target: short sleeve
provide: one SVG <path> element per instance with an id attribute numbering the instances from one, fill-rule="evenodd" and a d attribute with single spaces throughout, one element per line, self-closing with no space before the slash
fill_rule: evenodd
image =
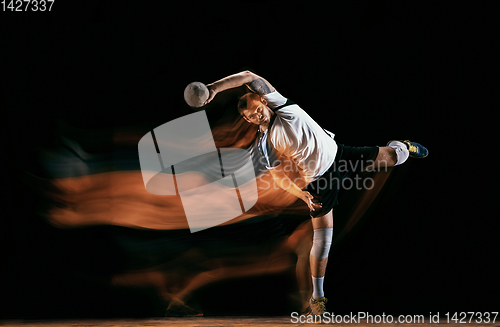
<path id="1" fill-rule="evenodd" d="M 283 97 L 279 92 L 275 90 L 274 92 L 269 93 L 265 95 L 263 95 L 263 97 L 268 103 L 269 108 L 273 109 L 279 106 L 280 106 L 284 105 L 287 101 L 287 98 Z"/>

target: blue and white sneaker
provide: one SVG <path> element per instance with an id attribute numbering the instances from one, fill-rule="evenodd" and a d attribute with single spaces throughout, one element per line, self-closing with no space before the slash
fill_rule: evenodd
<path id="1" fill-rule="evenodd" d="M 407 145 L 409 152 L 410 157 L 417 158 L 424 158 L 428 156 L 428 151 L 425 147 L 418 143 L 407 140 L 396 140 L 403 143 Z M 390 140 L 387 145 L 394 141 L 395 140 Z"/>

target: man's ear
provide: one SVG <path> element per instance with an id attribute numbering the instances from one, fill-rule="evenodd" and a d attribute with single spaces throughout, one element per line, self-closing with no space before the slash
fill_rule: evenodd
<path id="1" fill-rule="evenodd" d="M 245 115 L 242 115 L 242 116 L 247 122 L 252 123 Z"/>
<path id="2" fill-rule="evenodd" d="M 261 96 L 260 99 L 261 97 L 261 103 L 264 103 L 262 104 L 267 105 L 267 103 L 266 99 Z"/>

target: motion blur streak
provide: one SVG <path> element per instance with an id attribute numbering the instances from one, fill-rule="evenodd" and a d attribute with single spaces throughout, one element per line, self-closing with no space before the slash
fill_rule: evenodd
<path id="1" fill-rule="evenodd" d="M 180 197 L 150 194 L 145 188 L 138 161 L 137 142 L 148 129 L 122 129 L 112 134 L 112 152 L 89 153 L 73 138 L 58 136 L 59 144 L 55 147 L 38 149 L 37 158 L 39 169 L 34 172 L 26 172 L 25 181 L 39 196 L 38 214 L 55 227 L 63 229 L 79 228 L 100 225 L 121 227 L 113 231 L 111 242 L 117 243 L 127 259 L 127 266 L 106 279 L 112 287 L 142 287 L 155 290 L 170 311 L 194 310 L 190 306 L 196 307 L 194 292 L 209 284 L 235 278 L 291 272 L 296 274 L 297 281 L 296 288 L 289 291 L 299 309 L 306 304 L 310 293 L 309 253 L 312 243 L 312 229 L 307 205 L 276 185 L 268 171 L 256 165 L 258 201 L 249 211 L 223 224 L 195 234 L 190 234 Z M 359 224 L 368 209 L 379 193 L 390 174 L 390 170 L 373 174 L 375 185 L 371 190 L 349 192 L 357 203 L 346 217 L 336 217 L 335 237 L 332 249 L 336 248 Z M 217 147 L 247 147 L 253 140 L 254 130 L 240 122 L 213 128 L 214 141 Z M 183 180 L 193 180 L 195 185 L 206 183 L 207 176 L 198 172 L 182 172 Z M 289 177 L 303 187 L 296 166 L 291 161 L 283 161 Z M 95 138 L 92 132 L 80 132 L 80 140 Z M 214 196 L 213 201 L 218 201 L 223 208 L 226 199 Z"/>
<path id="2" fill-rule="evenodd" d="M 86 176 L 52 180 L 47 182 L 47 196 L 52 200 L 54 204 L 46 214 L 47 219 L 53 224 L 59 227 L 74 227 L 99 224 L 109 224 L 130 227 L 137 227 L 167 230 L 189 228 L 185 217 L 180 198 L 176 196 L 161 196 L 148 193 L 144 187 L 141 171 L 134 172 L 112 172 Z M 295 212 L 300 207 L 303 214 L 308 215 L 308 211 L 298 203 L 298 207 L 286 207 L 293 204 L 296 198 L 275 186 L 267 189 L 259 188 L 259 196 L 257 204 L 248 212 L 224 224 L 232 223 L 259 215 L 268 214 L 277 209 Z M 273 181 L 268 172 L 264 175 L 257 179 L 259 185 L 273 185 Z M 220 207 L 224 207 L 224 198 L 214 197 L 214 201 L 220 201 Z M 193 172 L 192 179 L 199 179 L 203 177 Z"/>

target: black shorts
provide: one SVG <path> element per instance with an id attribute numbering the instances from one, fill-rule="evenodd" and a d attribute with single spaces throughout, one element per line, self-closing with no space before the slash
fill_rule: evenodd
<path id="1" fill-rule="evenodd" d="M 358 187 L 359 181 L 352 178 L 357 174 L 363 171 L 375 161 L 379 151 L 379 146 L 365 147 L 355 147 L 338 144 L 338 148 L 335 160 L 331 167 L 320 177 L 308 185 L 305 190 L 311 193 L 317 200 L 323 204 L 320 210 L 311 211 L 311 217 L 321 216 L 328 213 L 334 206 L 338 204 L 338 198 L 340 190 L 345 189 L 350 189 Z"/>

